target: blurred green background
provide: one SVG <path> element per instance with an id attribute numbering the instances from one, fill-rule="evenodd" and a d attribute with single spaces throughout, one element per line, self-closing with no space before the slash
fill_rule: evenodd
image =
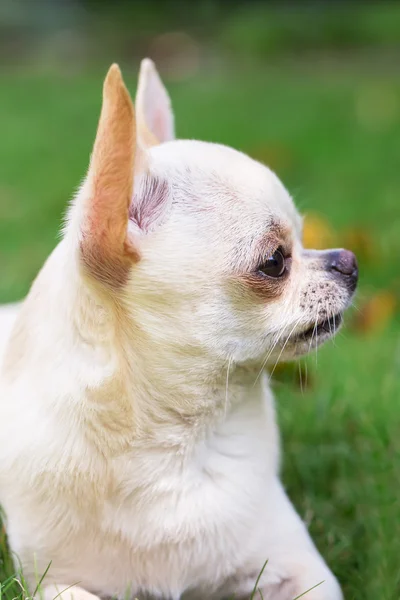
<path id="1" fill-rule="evenodd" d="M 346 327 L 332 343 L 299 365 L 277 368 L 275 382 L 284 448 L 283 479 L 320 550 L 341 581 L 347 600 L 398 600 L 400 596 L 400 386 L 398 374 L 400 369 L 400 165 L 400 3 L 298 2 L 198 2 L 54 0 L 50 2 L 0 0 L 0 302 L 21 299 L 55 243 L 68 201 L 85 174 L 100 107 L 102 80 L 111 62 L 119 62 L 133 95 L 140 58 L 153 57 L 169 89 L 175 111 L 178 136 L 221 142 L 239 148 L 272 167 L 291 191 L 300 210 L 306 215 L 305 241 L 310 247 L 345 246 L 357 252 L 360 265 L 360 289 Z M 0 557 L 0 581 L 13 570 L 5 549 Z M 18 591 L 3 584 L 3 594 L 12 597 Z"/>

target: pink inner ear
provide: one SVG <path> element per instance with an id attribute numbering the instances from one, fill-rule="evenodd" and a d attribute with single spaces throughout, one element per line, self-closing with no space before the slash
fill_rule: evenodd
<path id="1" fill-rule="evenodd" d="M 169 187 L 165 180 L 149 175 L 145 175 L 141 180 L 134 193 L 129 211 L 129 219 L 139 227 L 142 231 L 147 232 L 158 223 L 163 215 L 166 208 L 169 195 Z"/>
<path id="2" fill-rule="evenodd" d="M 153 123 L 153 130 L 160 141 L 165 141 L 167 138 L 167 133 L 165 120 L 163 117 L 163 113 L 161 109 L 157 109 L 154 116 Z"/>

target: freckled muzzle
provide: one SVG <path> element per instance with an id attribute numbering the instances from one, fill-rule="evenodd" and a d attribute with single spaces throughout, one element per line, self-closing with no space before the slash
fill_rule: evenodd
<path id="1" fill-rule="evenodd" d="M 357 286 L 358 278 L 358 267 L 356 257 L 351 251 L 343 249 L 332 249 L 334 250 L 316 251 L 305 251 L 306 258 L 312 262 L 309 268 L 324 272 L 337 282 L 339 290 L 345 288 L 347 298 L 345 299 L 342 294 L 338 293 L 342 303 L 348 304 Z M 323 300 L 315 318 L 311 315 L 312 309 L 310 312 L 313 322 L 301 332 L 297 332 L 292 338 L 292 341 L 300 345 L 300 353 L 307 351 L 335 335 L 341 324 L 345 306 L 335 310 L 334 302 L 331 308 L 328 297 L 324 293 L 324 300 L 328 302 L 328 306 L 325 308 Z M 320 284 L 324 290 L 329 287 L 329 283 Z M 314 294 L 316 290 L 311 290 Z M 313 302 L 310 309 L 314 306 Z"/>

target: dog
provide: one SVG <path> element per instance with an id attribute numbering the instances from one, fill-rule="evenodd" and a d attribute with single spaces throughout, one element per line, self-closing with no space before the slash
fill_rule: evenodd
<path id="1" fill-rule="evenodd" d="M 195 600 L 249 599 L 257 586 L 264 599 L 291 600 L 307 591 L 307 600 L 338 600 L 343 597 L 338 582 L 316 549 L 305 526 L 291 504 L 279 479 L 280 443 L 268 373 L 263 367 L 302 356 L 333 336 L 355 292 L 358 275 L 356 257 L 348 250 L 309 251 L 302 248 L 302 221 L 281 181 L 266 167 L 232 148 L 210 143 L 175 139 L 173 116 L 169 98 L 153 63 L 147 58 L 141 64 L 135 108 L 116 64 L 111 67 L 104 82 L 102 109 L 87 175 L 67 214 L 62 240 L 48 259 L 19 310 L 3 355 L 0 389 L 0 503 L 4 509 L 9 542 L 33 591 L 45 572 L 39 591 L 41 597 L 83 600 L 117 597 Z"/>

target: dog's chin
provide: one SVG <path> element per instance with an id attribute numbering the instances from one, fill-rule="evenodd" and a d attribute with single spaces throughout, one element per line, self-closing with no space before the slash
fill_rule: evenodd
<path id="1" fill-rule="evenodd" d="M 320 346 L 336 335 L 342 324 L 343 320 L 343 313 L 339 312 L 316 323 L 300 332 L 296 332 L 288 341 L 282 353 L 281 360 L 288 360 L 297 358 L 306 354 Z"/>

